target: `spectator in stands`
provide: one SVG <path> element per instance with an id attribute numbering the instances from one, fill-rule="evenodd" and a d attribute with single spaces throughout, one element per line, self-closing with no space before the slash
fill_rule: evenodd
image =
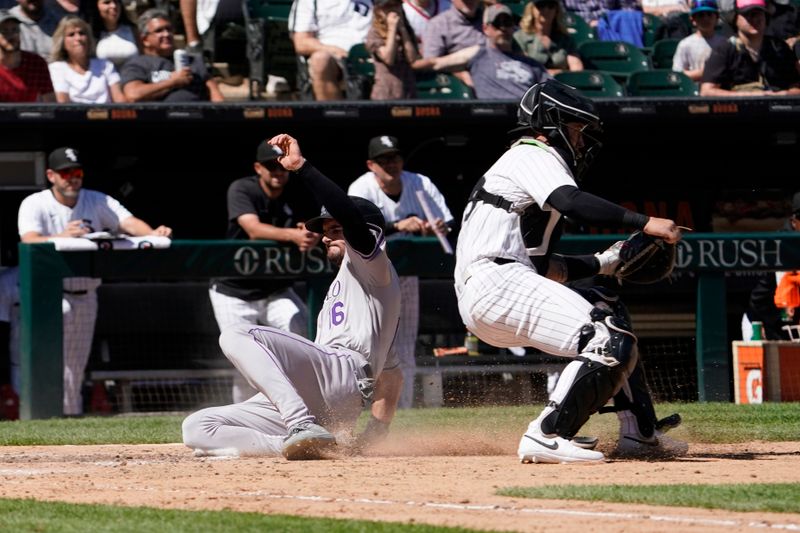
<path id="1" fill-rule="evenodd" d="M 702 77 L 705 63 L 710 55 L 713 48 L 720 45 L 725 41 L 724 37 L 716 33 L 716 26 L 719 19 L 719 10 L 716 0 L 692 0 L 690 15 L 693 26 L 696 28 L 696 32 L 680 41 L 673 58 L 672 69 L 677 72 L 682 72 L 697 83 Z"/>
<path id="2" fill-rule="evenodd" d="M 57 18 L 59 20 L 69 15 L 75 15 L 83 18 L 85 14 L 85 10 L 80 0 L 45 0 L 46 9 L 54 14 Z"/>
<path id="3" fill-rule="evenodd" d="M 342 99 L 346 71 L 346 61 L 350 48 L 365 41 L 372 22 L 372 3 L 353 2 L 349 0 L 297 0 L 293 3 L 290 15 L 289 26 L 296 53 L 306 62 L 314 98 L 318 101 Z"/>
<path id="4" fill-rule="evenodd" d="M 56 96 L 56 100 L 61 103 L 76 103 L 97 104 L 127 102 L 121 88 L 119 75 L 112 62 L 94 57 L 94 40 L 88 23 L 76 16 L 70 15 L 62 19 L 53 37 L 53 47 L 49 69 Z"/>
<path id="5" fill-rule="evenodd" d="M 464 61 L 460 53 L 464 50 L 483 43 L 485 39 L 482 27 L 482 20 L 483 6 L 480 0 L 453 0 L 451 8 L 433 17 L 426 26 L 422 41 L 422 55 L 427 61 L 436 58 L 446 58 L 445 61 L 463 65 Z M 462 70 L 454 70 L 455 75 L 470 86 L 472 82 L 467 71 L 462 66 Z"/>
<path id="6" fill-rule="evenodd" d="M 28 195 L 20 205 L 18 215 L 18 229 L 22 243 L 46 242 L 52 238 L 80 238 L 96 230 L 139 236 L 150 235 L 170 237 L 172 230 L 164 225 L 154 229 L 144 221 L 135 217 L 116 200 L 102 193 L 83 188 L 83 166 L 77 150 L 64 146 L 49 153 L 46 174 L 52 188 Z M 101 284 L 101 279 L 76 277 L 64 279 L 63 310 L 64 404 L 64 415 L 78 415 L 83 413 L 81 390 L 85 368 L 89 358 L 97 310 L 97 287 Z M 13 292 L 0 295 L 0 302 L 18 302 L 18 268 L 10 268 L 0 273 L 0 289 Z M 18 374 L 19 348 L 12 340 L 19 338 L 13 331 L 20 325 L 12 321 L 11 346 L 12 374 Z M 18 380 L 17 375 L 12 380 L 16 387 Z"/>
<path id="7" fill-rule="evenodd" d="M 142 40 L 143 54 L 127 60 L 122 68 L 121 75 L 124 94 L 130 102 L 153 101 L 186 102 L 201 101 L 223 102 L 224 98 L 215 81 L 207 72 L 203 61 L 191 55 L 192 60 L 189 66 L 179 67 L 173 63 L 174 43 L 174 33 L 168 14 L 164 11 L 157 9 L 146 10 L 138 19 L 138 28 Z"/>
<path id="8" fill-rule="evenodd" d="M 418 45 L 422 43 L 422 39 L 429 20 L 433 17 L 449 9 L 451 5 L 451 0 L 403 0 L 403 9 L 405 17 L 412 29 L 417 40 Z"/>
<path id="9" fill-rule="evenodd" d="M 373 22 L 366 39 L 366 48 L 374 59 L 375 73 L 371 96 L 371 100 L 409 99 L 416 98 L 415 77 L 412 65 L 420 58 L 413 31 L 406 21 L 400 0 L 375 0 L 374 5 Z"/>
<path id="10" fill-rule="evenodd" d="M 318 244 L 320 236 L 305 229 L 303 221 L 312 218 L 319 212 L 319 208 L 301 182 L 290 181 L 289 172 L 276 160 L 282 152 L 263 140 L 258 146 L 254 166 L 256 175 L 238 179 L 232 182 L 227 192 L 227 205 L 228 217 L 226 238 L 240 240 L 270 240 L 296 245 L 301 252 L 306 252 Z M 308 309 L 292 288 L 292 279 L 212 279 L 210 285 L 209 296 L 220 331 L 238 323 L 268 326 L 306 336 L 308 332 Z M 233 385 L 233 402 L 238 403 L 246 400 L 256 393 L 238 373 Z"/>
<path id="11" fill-rule="evenodd" d="M 596 27 L 600 19 L 606 10 L 606 0 L 564 0 L 564 5 L 567 11 L 573 12 L 579 16 L 591 26 Z"/>
<path id="12" fill-rule="evenodd" d="M 38 55 L 20 50 L 20 21 L 6 10 L 0 10 L 0 102 L 53 102 L 55 98 L 47 66 L 44 60 Z"/>
<path id="13" fill-rule="evenodd" d="M 138 39 L 136 28 L 129 19 L 120 0 L 93 0 L 89 5 L 89 18 L 95 38 L 97 39 L 96 50 L 97 57 L 111 61 L 117 69 L 120 69 L 126 60 L 139 54 Z"/>
<path id="14" fill-rule="evenodd" d="M 514 33 L 514 39 L 526 55 L 544 65 L 550 74 L 555 74 L 562 71 L 579 71 L 584 69 L 583 64 L 578 54 L 576 45 L 566 28 L 563 17 L 563 11 L 559 0 L 532 0 L 526 4 L 520 23 L 520 29 Z"/>
<path id="15" fill-rule="evenodd" d="M 785 42 L 777 38 L 765 36 L 767 14 L 765 0 L 735 0 L 734 10 L 724 14 L 727 21 L 735 29 L 736 34 L 713 49 L 705 65 L 701 85 L 701 96 L 791 95 L 800 94 L 800 77 L 795 56 Z"/>
<path id="16" fill-rule="evenodd" d="M 790 0 L 770 0 L 768 3 L 769 20 L 765 34 L 786 41 L 788 46 L 793 47 L 797 40 L 798 34 L 800 34 L 800 9 Z"/>
<path id="17" fill-rule="evenodd" d="M 786 330 L 782 329 L 784 325 L 797 325 L 800 321 L 800 313 L 795 308 L 784 312 L 775 305 L 775 295 L 779 282 L 788 273 L 784 271 L 761 273 L 755 286 L 751 291 L 746 311 L 742 318 L 742 328 L 743 340 L 751 340 L 753 331 L 752 323 L 759 320 L 763 325 L 764 340 L 790 340 L 790 335 Z M 800 192 L 796 192 L 792 200 L 792 213 L 785 223 L 781 231 L 795 232 L 800 230 Z"/>
<path id="18" fill-rule="evenodd" d="M 180 0 L 179 4 L 184 28 L 187 46 L 190 51 L 197 53 L 202 52 L 202 40 L 208 35 L 213 35 L 213 27 L 221 27 L 228 22 L 243 24 L 244 16 L 242 9 L 242 2 L 237 0 L 193 0 Z"/>
<path id="19" fill-rule="evenodd" d="M 519 99 L 533 85 L 551 77 L 543 65 L 537 61 L 513 50 L 514 21 L 512 13 L 508 7 L 498 3 L 485 8 L 483 16 L 483 31 L 486 39 L 483 44 L 465 49 L 457 54 L 462 57 L 463 63 L 446 63 L 446 69 L 458 69 L 466 64 L 477 99 Z M 441 70 L 441 62 L 434 67 Z"/>
<path id="20" fill-rule="evenodd" d="M 8 10 L 20 21 L 21 43 L 21 50 L 35 53 L 47 60 L 51 52 L 52 46 L 52 36 L 59 22 L 59 18 L 45 7 L 45 0 L 18 0 L 18 5 Z"/>
<path id="21" fill-rule="evenodd" d="M 690 11 L 690 7 L 686 0 L 641 0 L 641 7 L 643 12 L 660 17 L 666 17 L 673 13 L 685 13 Z"/>
<path id="22" fill-rule="evenodd" d="M 400 236 L 433 236 L 435 231 L 447 235 L 455 222 L 442 194 L 431 180 L 426 176 L 404 170 L 404 163 L 397 137 L 383 135 L 371 139 L 368 145 L 368 157 L 366 164 L 369 171 L 357 178 L 349 187 L 348 194 L 368 199 L 380 209 L 386 221 L 385 235 L 390 239 Z M 398 330 L 393 346 L 403 374 L 403 388 L 398 406 L 402 408 L 412 408 L 416 365 L 415 359 L 417 338 L 419 326 L 419 280 L 417 276 L 401 276 L 399 280 L 402 304 Z M 434 216 L 432 223 L 427 219 L 418 194 L 421 190 Z"/>

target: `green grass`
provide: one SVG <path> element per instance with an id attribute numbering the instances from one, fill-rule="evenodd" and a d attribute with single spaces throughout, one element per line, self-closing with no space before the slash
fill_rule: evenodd
<path id="1" fill-rule="evenodd" d="M 111 532 L 117 533 L 151 531 L 167 531 L 171 533 L 193 533 L 200 531 L 207 533 L 235 531 L 239 533 L 254 532 L 318 533 L 323 531 L 327 533 L 353 532 L 374 533 L 446 533 L 469 532 L 474 530 L 421 525 L 365 521 L 307 518 L 282 515 L 268 515 L 227 511 L 197 511 L 167 510 L 139 507 L 121 507 L 102 505 L 89 505 L 14 499 L 0 500 L 0 531 L 47 533 L 52 532 L 66 533 Z"/>
<path id="2" fill-rule="evenodd" d="M 789 483 L 770 484 L 693 485 L 606 485 L 586 486 L 574 485 L 533 487 L 514 487 L 498 489 L 497 494 L 505 496 L 542 499 L 575 500 L 647 504 L 665 506 L 695 507 L 747 512 L 765 512 L 800 513 L 800 501 L 797 484 Z"/>
<path id="3" fill-rule="evenodd" d="M 738 443 L 756 440 L 769 441 L 800 441 L 800 403 L 768 403 L 760 405 L 739 405 L 727 403 L 693 403 L 689 404 L 658 404 L 656 408 L 660 417 L 679 411 L 685 423 L 671 434 L 678 438 L 697 443 Z M 180 424 L 183 418 L 179 416 L 118 416 L 7 422 L 0 422 L 0 445 L 121 444 L 146 444 L 181 442 Z M 522 432 L 541 409 L 541 405 L 504 407 L 417 409 L 399 411 L 393 427 L 394 434 L 413 431 L 455 431 L 486 430 Z M 580 433 L 597 435 L 605 439 L 616 438 L 617 426 L 616 415 L 608 414 L 593 416 Z"/>

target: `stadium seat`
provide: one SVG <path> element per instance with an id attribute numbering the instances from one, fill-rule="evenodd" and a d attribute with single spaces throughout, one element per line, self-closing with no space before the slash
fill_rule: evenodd
<path id="1" fill-rule="evenodd" d="M 660 17 L 645 12 L 642 19 L 643 23 L 643 46 L 646 50 L 650 50 L 655 45 L 658 29 L 663 23 Z"/>
<path id="2" fill-rule="evenodd" d="M 680 40 L 676 39 L 665 39 L 656 42 L 652 49 L 651 59 L 654 69 L 671 69 L 674 55 Z"/>
<path id="3" fill-rule="evenodd" d="M 298 65 L 293 43 L 289 35 L 288 26 L 289 12 L 291 8 L 291 2 L 286 0 L 246 0 L 245 25 L 247 36 L 246 51 L 249 64 L 250 90 L 250 99 L 259 99 L 268 79 L 268 74 L 285 78 L 290 85 L 296 85 L 298 77 Z"/>
<path id="4" fill-rule="evenodd" d="M 677 96 L 690 97 L 699 95 L 697 86 L 689 77 L 682 73 L 668 70 L 652 70 L 654 71 L 638 72 L 632 73 L 628 81 L 627 90 L 629 96 L 668 97 Z"/>
<path id="5" fill-rule="evenodd" d="M 591 98 L 616 97 L 620 97 L 624 96 L 624 88 L 610 75 L 601 71 L 583 70 L 585 71 L 567 72 L 562 72 L 555 75 L 556 79 L 579 90 L 586 96 Z"/>
<path id="6" fill-rule="evenodd" d="M 373 59 L 362 42 L 351 47 L 346 61 L 347 69 L 347 98 L 355 100 L 362 99 L 369 99 L 371 90 L 374 80 L 375 69 Z"/>
<path id="7" fill-rule="evenodd" d="M 619 80 L 624 81 L 631 73 L 650 69 L 650 63 L 643 51 L 631 44 L 620 41 L 588 41 L 579 46 L 579 53 L 586 68 L 607 72 Z"/>
<path id="8" fill-rule="evenodd" d="M 472 89 L 452 74 L 446 73 L 418 72 L 416 76 L 417 99 L 441 99 L 452 100 L 473 99 L 473 94 Z"/>
<path id="9" fill-rule="evenodd" d="M 564 19 L 568 32 L 578 46 L 587 41 L 593 41 L 597 38 L 594 29 L 581 17 L 575 13 L 566 12 L 564 15 Z"/>

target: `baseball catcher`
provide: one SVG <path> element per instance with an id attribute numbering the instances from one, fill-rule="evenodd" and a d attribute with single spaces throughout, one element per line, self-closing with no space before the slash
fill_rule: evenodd
<path id="1" fill-rule="evenodd" d="M 689 447 L 662 434 L 677 423 L 677 417 L 658 421 L 640 364 L 637 343 L 626 308 L 617 296 L 599 287 L 578 293 L 563 283 L 600 274 L 641 283 L 668 275 L 671 265 L 657 269 L 654 259 L 670 249 L 681 237 L 681 231 L 672 220 L 639 214 L 580 190 L 577 182 L 590 166 L 601 146 L 603 128 L 593 103 L 574 88 L 552 79 L 532 86 L 519 102 L 517 139 L 476 184 L 464 212 L 456 256 L 455 283 L 460 313 L 466 326 L 485 342 L 500 347 L 530 346 L 550 354 L 570 358 L 543 412 L 528 425 L 517 450 L 522 462 L 570 463 L 604 461 L 604 454 L 592 448 L 596 441 L 574 438 L 586 421 L 613 399 L 620 422 L 620 436 L 615 453 L 624 457 L 646 454 L 683 454 Z M 560 237 L 564 216 L 588 223 L 615 223 L 641 232 L 595 255 L 563 256 L 552 252 Z M 646 237 L 655 248 L 643 242 Z"/>

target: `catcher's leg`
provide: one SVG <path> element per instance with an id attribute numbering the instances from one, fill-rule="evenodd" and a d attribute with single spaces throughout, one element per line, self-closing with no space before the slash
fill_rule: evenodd
<path id="1" fill-rule="evenodd" d="M 522 462 L 587 462 L 604 460 L 602 453 L 576 446 L 571 440 L 592 414 L 598 411 L 620 389 L 636 363 L 635 338 L 624 321 L 610 315 L 601 309 L 596 308 L 591 311 L 592 322 L 584 326 L 579 347 L 581 354 L 566 367 L 559 380 L 547 406 L 537 419 L 530 424 L 528 430 L 521 440 L 518 453 Z"/>

